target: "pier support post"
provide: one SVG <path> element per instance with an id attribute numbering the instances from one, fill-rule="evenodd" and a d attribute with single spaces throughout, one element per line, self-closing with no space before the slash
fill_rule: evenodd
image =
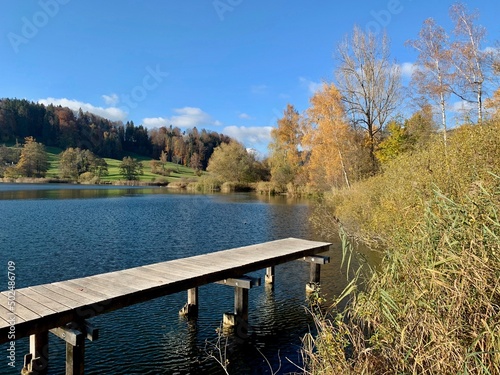
<path id="1" fill-rule="evenodd" d="M 44 331 L 30 336 L 30 353 L 24 357 L 24 366 L 21 372 L 22 375 L 43 375 L 47 374 L 48 368 L 48 332 Z"/>
<path id="2" fill-rule="evenodd" d="M 85 341 L 82 333 L 77 339 L 76 346 L 69 342 L 66 342 L 66 375 L 84 375 L 84 368 L 85 346 Z"/>
<path id="3" fill-rule="evenodd" d="M 266 268 L 265 283 L 268 284 L 273 284 L 275 280 L 275 267 L 273 266 Z"/>
<path id="4" fill-rule="evenodd" d="M 248 290 L 256 286 L 260 286 L 261 282 L 261 278 L 253 278 L 248 276 L 244 276 L 237 279 L 228 279 L 218 282 L 218 283 L 235 287 L 234 288 L 234 313 L 224 313 L 223 318 L 223 326 L 226 328 L 233 327 L 240 338 L 246 338 L 248 331 Z"/>
<path id="5" fill-rule="evenodd" d="M 302 260 L 310 263 L 310 279 L 306 286 L 306 292 L 311 293 L 317 291 L 320 283 L 321 265 L 326 264 L 330 262 L 330 257 L 320 256 L 309 256 L 302 258 Z"/>
<path id="6" fill-rule="evenodd" d="M 194 318 L 198 316 L 198 288 L 196 287 L 194 288 L 188 289 L 187 294 L 187 302 L 179 312 L 180 315 L 189 318 Z"/>
<path id="7" fill-rule="evenodd" d="M 94 341 L 98 339 L 99 334 L 97 329 L 87 322 L 84 321 L 80 323 L 70 323 L 63 327 L 51 329 L 50 332 L 62 339 L 66 342 L 66 375 L 84 375 L 85 343 L 85 337 L 91 341 Z"/>
<path id="8" fill-rule="evenodd" d="M 234 311 L 236 316 L 241 318 L 241 321 L 248 322 L 248 297 L 249 297 L 248 293 L 249 289 L 238 287 L 234 287 Z"/>

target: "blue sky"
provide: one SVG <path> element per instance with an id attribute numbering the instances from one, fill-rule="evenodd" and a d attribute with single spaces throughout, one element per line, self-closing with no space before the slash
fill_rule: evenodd
<path id="1" fill-rule="evenodd" d="M 51 102 L 94 112 L 110 119 L 124 121 L 131 120 L 151 128 L 170 124 L 184 128 L 196 127 L 211 129 L 237 138 L 247 146 L 266 151 L 270 128 L 275 125 L 287 103 L 291 103 L 300 111 L 307 109 L 310 96 L 322 81 L 332 81 L 335 64 L 333 53 L 336 45 L 357 25 L 364 29 L 377 32 L 385 28 L 391 40 L 393 58 L 403 67 L 403 73 L 408 73 L 416 57 L 415 53 L 404 45 L 404 41 L 416 37 L 425 18 L 432 17 L 451 32 L 448 10 L 453 1 L 405 0 L 344 1 L 254 0 L 138 0 L 102 1 L 90 0 L 2 0 L 0 6 L 0 97 L 20 98 L 47 103 Z M 488 29 L 489 42 L 500 39 L 499 0 L 467 1 L 469 9 L 478 8 L 481 14 L 480 23 Z"/>

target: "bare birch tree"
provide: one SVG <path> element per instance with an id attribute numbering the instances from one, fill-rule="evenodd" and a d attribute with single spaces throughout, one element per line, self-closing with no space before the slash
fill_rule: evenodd
<path id="1" fill-rule="evenodd" d="M 359 27 L 355 27 L 352 36 L 339 44 L 335 55 L 340 63 L 335 73 L 337 81 L 337 86 L 341 94 L 348 115 L 355 127 L 360 127 L 366 132 L 373 170 L 376 169 L 375 147 L 379 136 L 386 122 L 399 104 L 401 84 L 401 76 L 399 66 L 390 61 L 390 50 L 388 37 L 384 34 L 381 39 L 373 33 L 365 33 Z"/>
<path id="2" fill-rule="evenodd" d="M 450 9 L 450 15 L 455 24 L 454 33 L 457 39 L 452 45 L 453 60 L 456 71 L 455 78 L 454 93 L 463 100 L 477 104 L 477 111 L 478 123 L 482 123 L 483 119 L 483 99 L 488 72 L 491 68 L 492 62 L 492 56 L 490 51 L 482 49 L 482 44 L 485 38 L 486 32 L 485 28 L 476 24 L 478 16 L 477 12 L 468 13 L 464 4 L 460 3 L 456 3 Z"/>
<path id="3" fill-rule="evenodd" d="M 414 48 L 418 53 L 417 66 L 412 77 L 412 83 L 420 94 L 430 99 L 439 105 L 441 113 L 441 123 L 443 131 L 444 142 L 447 143 L 447 132 L 446 103 L 451 91 L 450 82 L 452 75 L 452 69 L 451 52 L 448 45 L 448 36 L 443 28 L 436 24 L 435 20 L 431 18 L 424 21 L 423 26 L 419 33 L 419 38 L 415 40 L 409 40 L 407 44 Z"/>

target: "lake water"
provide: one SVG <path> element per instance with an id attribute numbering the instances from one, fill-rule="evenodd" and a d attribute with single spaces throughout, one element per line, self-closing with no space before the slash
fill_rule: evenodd
<path id="1" fill-rule="evenodd" d="M 0 273 L 0 290 L 7 290 L 7 261 L 16 261 L 17 288 L 81 277 L 289 237 L 324 240 L 316 236 L 308 221 L 312 207 L 308 202 L 258 196 L 253 194 L 201 195 L 175 193 L 163 188 L 128 188 L 56 185 L 20 185 L 0 184 L 0 265 L 5 271 Z M 233 288 L 214 284 L 201 287 L 199 291 L 199 318 L 193 322 L 179 317 L 178 311 L 186 301 L 186 292 L 170 295 L 93 318 L 91 322 L 100 329 L 100 340 L 86 343 L 86 374 L 223 374 L 219 365 L 207 355 L 217 338 L 223 312 L 233 311 Z M 279 373 L 299 372 L 301 339 L 314 326 L 306 308 L 305 286 L 309 275 L 309 264 L 297 261 L 276 267 L 276 286 L 273 291 L 263 286 L 250 290 L 249 339 L 244 342 L 228 336 L 227 354 L 230 374 L 271 374 L 266 358 L 275 371 L 280 367 Z M 335 244 L 329 254 L 333 261 L 322 269 L 323 292 L 330 296 L 337 292 L 345 285 L 345 277 L 339 274 L 339 245 Z M 1 345 L 0 374 L 20 374 L 23 355 L 28 352 L 28 339 L 20 339 L 16 344 L 17 368 L 7 367 L 7 345 Z M 50 374 L 64 374 L 64 343 L 50 334 Z M 264 270 L 254 274 L 263 278 Z"/>

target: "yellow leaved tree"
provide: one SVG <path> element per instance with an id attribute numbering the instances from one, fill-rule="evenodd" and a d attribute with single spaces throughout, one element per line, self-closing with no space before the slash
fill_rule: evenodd
<path id="1" fill-rule="evenodd" d="M 304 123 L 304 135 L 302 144 L 308 155 L 307 169 L 309 184 L 322 190 L 333 187 L 350 186 L 350 169 L 348 157 L 355 147 L 354 142 L 354 132 L 347 123 L 340 93 L 333 84 L 324 83 L 322 89 L 314 94 L 310 99 L 311 107 L 306 111 L 307 119 Z"/>

